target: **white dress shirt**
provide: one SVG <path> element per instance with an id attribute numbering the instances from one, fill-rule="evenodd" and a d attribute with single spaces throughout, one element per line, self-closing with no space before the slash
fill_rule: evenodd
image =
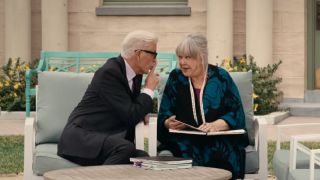
<path id="1" fill-rule="evenodd" d="M 132 87 L 133 89 L 133 79 L 136 75 L 136 74 L 131 67 L 124 58 L 125 63 L 126 73 L 126 75 L 130 89 L 133 90 Z M 154 91 L 148 88 L 143 88 L 141 91 L 141 92 L 146 94 L 150 96 L 152 100 L 154 96 Z"/>

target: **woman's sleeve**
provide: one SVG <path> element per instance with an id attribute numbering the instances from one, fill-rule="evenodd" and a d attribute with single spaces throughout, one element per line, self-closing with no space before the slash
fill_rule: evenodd
<path id="1" fill-rule="evenodd" d="M 224 113 L 221 118 L 225 120 L 228 124 L 231 130 L 232 129 L 245 129 L 246 125 L 245 124 L 245 116 L 244 112 L 240 95 L 237 87 L 230 75 L 230 74 L 226 72 L 226 83 L 222 105 L 226 107 L 221 108 L 224 109 Z"/>
<path id="2" fill-rule="evenodd" d="M 170 74 L 165 86 L 161 100 L 161 102 L 158 115 L 157 129 L 158 139 L 160 142 L 166 144 L 166 142 L 170 140 L 170 134 L 164 124 L 165 120 L 173 115 L 175 115 L 174 108 L 175 110 L 176 95 L 176 91 L 173 78 L 174 70 L 170 73 Z"/>

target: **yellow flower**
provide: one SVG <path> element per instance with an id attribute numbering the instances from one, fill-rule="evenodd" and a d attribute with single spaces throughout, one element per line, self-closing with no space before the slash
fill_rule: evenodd
<path id="1" fill-rule="evenodd" d="M 16 97 L 17 97 L 17 95 L 14 91 L 13 96 Z"/>
<path id="2" fill-rule="evenodd" d="M 258 107 L 258 104 L 254 104 L 253 111 L 256 112 Z"/>
<path id="3" fill-rule="evenodd" d="M 80 70 L 80 72 L 85 72 L 85 67 L 81 67 Z"/>
<path id="4" fill-rule="evenodd" d="M 10 85 L 9 81 L 6 81 L 5 84 L 5 86 L 10 86 Z"/>
<path id="5" fill-rule="evenodd" d="M 224 59 L 223 59 L 222 63 L 222 67 L 223 67 L 228 70 L 231 66 L 231 62 L 230 58 L 226 58 Z"/>
<path id="6" fill-rule="evenodd" d="M 0 81 L 0 89 L 1 87 L 2 89 L 3 85 Z"/>
<path id="7" fill-rule="evenodd" d="M 246 64 L 246 60 L 243 58 L 241 58 L 239 62 L 241 63 L 239 64 Z"/>
<path id="8" fill-rule="evenodd" d="M 14 73 L 11 69 L 8 74 L 11 76 L 15 75 L 14 74 Z"/>
<path id="9" fill-rule="evenodd" d="M 26 69 L 24 70 L 29 70 L 30 68 L 28 64 L 25 64 L 24 68 Z"/>
<path id="10" fill-rule="evenodd" d="M 20 83 L 16 83 L 14 86 L 14 89 L 18 89 L 20 85 Z"/>
<path id="11" fill-rule="evenodd" d="M 91 66 L 95 68 L 96 66 L 96 64 L 94 64 Z"/>
<path id="12" fill-rule="evenodd" d="M 253 99 L 255 99 L 259 97 L 259 96 L 254 93 L 253 94 Z"/>

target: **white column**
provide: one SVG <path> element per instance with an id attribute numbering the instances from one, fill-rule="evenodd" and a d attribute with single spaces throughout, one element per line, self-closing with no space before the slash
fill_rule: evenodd
<path id="1" fill-rule="evenodd" d="M 5 61 L 8 61 L 9 58 L 16 58 L 20 57 L 24 61 L 29 62 L 31 59 L 31 7 L 30 0 L 5 0 L 5 22 L 4 26 L 5 32 Z"/>
<path id="2" fill-rule="evenodd" d="M 246 0 L 246 55 L 252 55 L 259 66 L 265 66 L 268 64 L 272 64 L 273 58 L 273 44 L 272 46 L 273 39 L 273 0 Z"/>
<path id="3" fill-rule="evenodd" d="M 207 0 L 207 33 L 208 45 L 209 63 L 214 64 L 220 64 L 224 58 L 233 58 L 233 0 Z"/>
<path id="4" fill-rule="evenodd" d="M 67 0 L 42 0 L 42 50 L 51 51 L 67 51 L 68 49 L 68 17 Z"/>

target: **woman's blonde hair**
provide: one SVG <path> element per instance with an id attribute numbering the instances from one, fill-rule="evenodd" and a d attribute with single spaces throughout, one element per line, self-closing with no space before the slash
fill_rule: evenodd
<path id="1" fill-rule="evenodd" d="M 177 46 L 176 51 L 176 55 L 179 56 L 189 56 L 192 58 L 200 58 L 202 62 L 205 71 L 207 69 L 208 65 L 208 57 L 207 40 L 205 36 L 201 34 L 197 33 L 194 33 L 187 35 L 187 37 Z"/>

